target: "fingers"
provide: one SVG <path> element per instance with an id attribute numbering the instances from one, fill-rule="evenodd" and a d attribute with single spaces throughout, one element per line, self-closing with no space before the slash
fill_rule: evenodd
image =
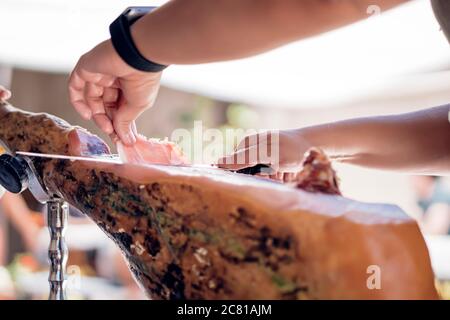
<path id="1" fill-rule="evenodd" d="M 80 59 L 69 77 L 69 95 L 70 101 L 79 114 L 86 120 L 90 120 L 94 114 L 105 113 L 102 99 L 101 98 L 103 94 L 104 88 L 113 86 L 115 82 L 116 77 L 102 73 L 88 71 L 87 68 L 89 65 L 90 58 L 86 54 L 80 58 Z"/>
<path id="2" fill-rule="evenodd" d="M 269 175 L 270 179 L 278 181 L 283 182 L 284 173 L 282 172 L 277 172 L 274 174 Z"/>
<path id="3" fill-rule="evenodd" d="M 135 121 L 132 121 L 130 125 L 130 129 L 136 139 L 135 141 L 137 141 L 137 138 L 139 135 L 137 131 L 137 129 Z M 110 134 L 110 138 L 114 144 L 117 144 L 117 142 L 121 141 L 121 139 L 119 137 L 115 131 L 114 130 L 112 134 Z"/>
<path id="4" fill-rule="evenodd" d="M 251 134 L 246 136 L 241 140 L 236 149 L 237 150 L 247 148 L 253 145 L 260 145 L 264 144 L 270 147 L 271 139 L 271 134 L 267 132 L 261 132 L 263 133 Z"/>
<path id="5" fill-rule="evenodd" d="M 244 149 L 239 150 L 230 155 L 221 158 L 218 162 L 218 167 L 232 170 L 239 170 L 245 168 L 254 166 L 261 163 L 259 158 L 257 145 L 252 147 Z"/>
<path id="6" fill-rule="evenodd" d="M 141 112 L 136 112 L 135 115 L 129 111 L 120 113 L 121 109 L 113 119 L 113 126 L 115 131 L 122 142 L 127 145 L 133 145 L 136 141 L 135 126 L 134 121 Z M 126 106 L 121 106 L 121 108 L 126 108 Z"/>
<path id="7" fill-rule="evenodd" d="M 258 134 L 252 134 L 254 135 L 249 135 L 242 139 L 238 146 L 233 154 L 224 157 L 220 159 L 218 163 L 219 167 L 220 167 L 232 170 L 237 170 L 257 165 L 258 164 L 263 164 L 272 165 L 270 160 L 267 156 L 261 157 L 260 150 L 261 144 L 267 143 L 265 137 Z"/>
<path id="8" fill-rule="evenodd" d="M 278 149 L 280 148 L 279 141 L 273 132 L 264 132 L 245 137 L 239 144 L 237 150 L 232 154 L 219 159 L 218 164 L 219 167 L 231 170 L 237 170 L 252 167 L 258 164 L 264 164 L 269 165 L 272 171 L 270 172 L 261 172 L 255 175 L 260 177 L 275 180 L 281 182 L 294 182 L 299 168 L 291 166 L 289 161 L 284 160 L 280 161 Z"/>
<path id="9" fill-rule="evenodd" d="M 85 100 L 91 111 L 93 116 L 94 115 L 101 114 L 105 114 L 105 109 L 103 103 L 103 94 L 104 88 L 94 83 L 88 82 L 87 84 L 86 82 L 84 97 L 85 95 Z"/>
<path id="10" fill-rule="evenodd" d="M 0 86 L 0 101 L 4 101 L 8 100 L 11 96 L 11 92 L 2 86 Z"/>
<path id="11" fill-rule="evenodd" d="M 117 54 L 110 41 L 104 41 L 80 58 L 69 79 L 69 91 L 70 101 L 80 115 L 85 119 L 91 119 L 106 133 L 111 135 L 115 132 L 124 144 L 131 145 L 136 141 L 135 126 L 134 121 L 144 110 L 152 105 L 158 91 L 161 73 L 145 73 L 134 70 L 124 63 Z"/>
<path id="12" fill-rule="evenodd" d="M 131 124 L 131 129 L 134 135 L 137 137 L 138 135 L 136 123 L 134 120 Z"/>
<path id="13" fill-rule="evenodd" d="M 297 173 L 295 172 L 285 172 L 283 177 L 283 181 L 286 182 L 291 182 L 295 180 L 297 175 Z"/>
<path id="14" fill-rule="evenodd" d="M 98 114 L 93 115 L 93 119 L 97 126 L 104 132 L 109 135 L 113 134 L 114 130 L 113 125 L 111 120 L 107 115 L 103 113 L 103 114 L 100 113 Z"/>
<path id="15" fill-rule="evenodd" d="M 107 87 L 105 87 L 103 93 L 103 104 L 105 109 L 108 108 L 117 108 L 117 106 L 119 99 L 119 90 L 115 88 Z"/>
<path id="16" fill-rule="evenodd" d="M 69 80 L 69 95 L 71 103 L 77 111 L 84 119 L 88 120 L 92 119 L 99 128 L 107 134 L 113 133 L 114 129 L 111 119 L 107 113 L 105 107 L 116 107 L 119 94 L 119 89 L 107 87 L 115 85 L 115 79 L 110 76 L 88 72 L 82 69 L 77 64 L 77 66 L 72 73 Z"/>
<path id="17" fill-rule="evenodd" d="M 79 74 L 78 68 L 76 67 L 70 76 L 69 81 L 69 98 L 71 103 L 79 114 L 86 120 L 90 120 L 92 113 L 85 99 L 84 94 L 84 90 L 86 82 Z"/>
<path id="18" fill-rule="evenodd" d="M 119 108 L 115 111 L 113 119 L 113 123 L 114 129 L 120 139 L 123 143 L 127 145 L 131 145 L 135 143 L 137 134 L 135 121 L 138 117 L 143 111 L 151 106 L 150 102 L 149 102 L 144 98 L 142 99 L 143 103 L 141 103 L 138 101 L 132 101 L 126 100 L 124 95 L 119 96 Z"/>
<path id="19" fill-rule="evenodd" d="M 121 94 L 119 98 L 119 107 L 113 121 L 114 128 L 121 141 L 128 145 L 134 144 L 136 140 L 136 136 L 134 132 L 134 122 L 144 111 L 152 106 L 156 98 L 159 89 L 161 74 L 161 72 L 157 73 L 140 73 L 128 77 L 120 78 L 119 84 L 121 90 Z"/>

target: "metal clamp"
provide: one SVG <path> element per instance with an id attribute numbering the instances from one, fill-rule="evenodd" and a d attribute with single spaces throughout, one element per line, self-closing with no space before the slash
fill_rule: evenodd
<path id="1" fill-rule="evenodd" d="M 66 299 L 65 292 L 65 276 L 66 264 L 68 257 L 68 249 L 64 237 L 67 224 L 68 214 L 69 209 L 67 204 L 64 200 L 49 195 L 44 185 L 37 174 L 32 161 L 27 157 L 5 153 L 0 156 L 0 184 L 8 191 L 14 193 L 20 193 L 28 188 L 33 195 L 38 201 L 47 205 L 47 223 L 50 234 L 50 242 L 48 250 L 48 255 L 50 264 L 49 277 L 48 279 L 50 287 L 49 300 L 62 300 Z"/>
<path id="2" fill-rule="evenodd" d="M 47 222 L 50 235 L 50 242 L 48 250 L 48 255 L 50 263 L 49 279 L 50 289 L 49 300 L 65 300 L 65 273 L 68 254 L 68 250 L 64 236 L 67 223 L 69 208 L 67 203 L 60 199 L 55 199 L 47 202 Z"/>

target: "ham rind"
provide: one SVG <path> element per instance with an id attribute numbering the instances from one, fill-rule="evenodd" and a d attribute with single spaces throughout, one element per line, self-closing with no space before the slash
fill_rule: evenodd
<path id="1" fill-rule="evenodd" d="M 108 145 L 98 137 L 92 134 L 81 128 L 77 128 L 70 131 L 68 136 L 69 142 L 69 152 L 71 155 L 82 156 L 99 156 L 111 153 Z"/>
<path id="2" fill-rule="evenodd" d="M 308 192 L 263 179 L 218 170 L 144 164 L 106 164 L 78 161 L 36 159 L 34 163 L 49 192 L 60 196 L 89 216 L 121 249 L 138 283 L 154 299 L 437 299 L 428 251 L 417 224 L 396 206 L 380 204 L 366 204 L 347 199 L 342 196 Z M 101 154 L 106 146 L 98 137 L 80 134 L 80 130 L 50 115 L 26 113 L 6 105 L 0 105 L 0 139 L 12 150 L 78 155 L 83 149 L 81 139 L 87 139 Z"/>

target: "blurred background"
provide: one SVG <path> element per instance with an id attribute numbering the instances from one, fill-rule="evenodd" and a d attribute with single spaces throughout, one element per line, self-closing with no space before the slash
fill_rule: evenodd
<path id="1" fill-rule="evenodd" d="M 376 6 L 368 7 L 368 19 L 347 27 L 286 46 L 262 55 L 237 61 L 191 66 L 172 66 L 165 71 L 159 96 L 153 109 L 146 112 L 137 123 L 139 131 L 149 137 L 165 138 L 177 128 L 192 129 L 194 121 L 201 120 L 205 128 L 282 129 L 299 127 L 353 117 L 406 112 L 445 104 L 450 101 L 450 48 L 435 19 L 428 0 L 415 0 L 380 15 Z M 0 5 L 0 84 L 13 90 L 12 104 L 28 110 L 49 112 L 92 131 L 106 139 L 90 122 L 83 121 L 69 104 L 66 86 L 68 77 L 79 56 L 107 37 L 109 24 L 129 5 L 160 5 L 166 1 L 117 0 L 77 1 L 37 0 L 1 0 Z M 419 222 L 427 241 L 438 286 L 444 297 L 450 298 L 450 179 L 445 177 L 410 176 L 391 172 L 381 172 L 336 164 L 344 195 L 361 201 L 397 204 Z M 0 202 L 0 299 L 45 299 L 48 292 L 46 254 L 48 239 L 42 208 L 28 195 L 20 196 L 7 194 Z M 145 298 L 134 283 L 119 252 L 100 230 L 73 208 L 67 237 L 70 253 L 68 265 L 69 283 L 69 297 L 76 299 L 141 299 Z"/>

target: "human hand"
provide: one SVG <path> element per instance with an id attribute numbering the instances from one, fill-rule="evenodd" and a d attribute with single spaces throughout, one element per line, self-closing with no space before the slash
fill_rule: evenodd
<path id="1" fill-rule="evenodd" d="M 0 84 L 0 101 L 5 101 L 11 97 L 11 92 L 2 86 Z"/>
<path id="2" fill-rule="evenodd" d="M 304 154 L 311 146 L 305 136 L 303 136 L 301 130 L 285 130 L 281 131 L 270 131 L 247 136 L 240 143 L 233 153 L 218 160 L 218 167 L 233 170 L 238 170 L 260 164 L 265 164 L 270 166 L 273 171 L 268 174 L 261 174 L 276 180 L 285 181 L 293 180 L 301 168 Z"/>
<path id="3" fill-rule="evenodd" d="M 127 145 L 133 145 L 136 141 L 135 121 L 141 113 L 152 106 L 158 93 L 161 73 L 143 72 L 135 69 L 124 62 L 116 52 L 110 40 L 101 43 L 80 58 L 69 79 L 69 93 L 71 103 L 82 117 L 87 120 L 93 119 L 99 128 L 107 134 L 112 135 L 116 133 L 120 140 Z"/>

